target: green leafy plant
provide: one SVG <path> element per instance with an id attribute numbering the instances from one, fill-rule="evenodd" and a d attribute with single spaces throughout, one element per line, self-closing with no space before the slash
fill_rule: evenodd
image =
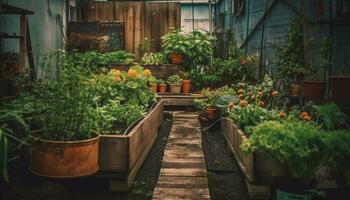
<path id="1" fill-rule="evenodd" d="M 169 32 L 161 37 L 162 41 L 162 47 L 166 56 L 170 55 L 171 53 L 186 54 L 187 50 L 188 42 L 186 37 L 184 33 L 179 29 L 174 29 Z"/>
<path id="2" fill-rule="evenodd" d="M 224 86 L 215 90 L 212 90 L 208 88 L 202 90 L 201 93 L 203 94 L 204 98 L 200 99 L 195 99 L 195 103 L 198 108 L 203 109 L 209 108 L 216 107 L 217 102 L 219 98 L 223 96 L 235 94 L 231 87 L 230 89 L 228 86 Z"/>
<path id="3" fill-rule="evenodd" d="M 255 104 L 247 104 L 249 105 L 240 106 L 236 106 L 228 112 L 228 117 L 234 120 L 235 122 L 248 136 L 251 135 L 252 129 L 255 126 L 266 121 L 276 119 L 278 116 L 276 112 L 274 111 L 270 111 Z"/>
<path id="4" fill-rule="evenodd" d="M 302 22 L 300 18 L 295 18 L 291 23 L 286 36 L 284 43 L 278 45 L 274 44 L 272 45 L 277 55 L 277 59 L 275 63 L 278 67 L 278 76 L 281 81 L 282 85 L 283 92 L 287 96 L 290 92 L 290 86 L 292 82 L 297 82 L 299 83 L 302 79 L 303 75 L 307 72 L 308 68 L 305 62 L 305 51 L 304 42 L 303 27 Z"/>
<path id="5" fill-rule="evenodd" d="M 145 65 L 160 65 L 166 63 L 166 61 L 165 57 L 163 53 L 145 53 L 141 60 L 141 63 Z"/>
<path id="6" fill-rule="evenodd" d="M 316 178 L 316 172 L 328 162 L 327 150 L 324 146 L 327 134 L 318 127 L 311 124 L 299 121 L 289 121 L 285 120 L 280 122 L 276 121 L 269 121 L 259 124 L 254 128 L 250 137 L 243 142 L 242 149 L 246 152 L 254 152 L 265 153 L 269 155 L 283 166 L 285 170 L 285 176 L 290 180 L 309 181 L 312 179 Z"/>
<path id="7" fill-rule="evenodd" d="M 204 32 L 199 30 L 194 30 L 186 35 L 186 50 L 184 53 L 187 57 L 186 63 L 190 66 L 195 66 L 197 65 L 209 63 L 213 53 L 213 49 L 215 38 Z"/>
<path id="8" fill-rule="evenodd" d="M 324 129 L 329 130 L 335 130 L 335 129 L 344 127 L 348 129 L 349 129 L 348 120 L 349 120 L 347 115 L 342 111 L 341 107 L 334 103 L 328 103 L 320 105 L 317 105 L 310 103 L 305 106 L 306 111 L 307 110 L 308 110 L 312 117 L 313 121 L 314 121 Z"/>
<path id="9" fill-rule="evenodd" d="M 170 76 L 167 80 L 168 85 L 169 84 L 178 85 L 182 84 L 182 80 L 179 75 L 174 75 Z"/>
<path id="10" fill-rule="evenodd" d="M 139 44 L 138 49 L 139 55 L 144 56 L 146 54 L 147 54 L 151 53 L 152 49 L 152 46 L 153 40 L 149 38 L 145 37 L 141 43 Z"/>
<path id="11" fill-rule="evenodd" d="M 327 154 L 329 158 L 330 158 L 328 163 L 327 164 L 330 168 L 335 169 L 337 174 L 338 178 L 344 179 L 347 184 L 350 185 L 350 169 L 346 166 L 350 166 L 349 155 L 350 157 L 350 149 L 349 145 L 350 141 L 350 132 L 342 130 L 343 131 L 333 131 L 328 133 L 326 139 L 326 143 L 324 147 L 325 148 L 327 149 Z"/>

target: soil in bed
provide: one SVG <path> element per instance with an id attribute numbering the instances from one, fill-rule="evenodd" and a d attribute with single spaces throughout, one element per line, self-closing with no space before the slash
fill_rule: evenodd
<path id="1" fill-rule="evenodd" d="M 212 200 L 249 200 L 247 189 L 245 183 L 244 177 L 239 168 L 235 160 L 229 152 L 226 142 L 222 133 L 219 131 L 217 126 L 212 128 L 217 130 L 211 131 L 202 131 L 202 143 L 203 151 L 205 156 L 208 174 L 208 182 L 210 194 Z"/>
<path id="2" fill-rule="evenodd" d="M 140 169 L 136 177 L 130 192 L 113 192 L 109 191 L 109 183 L 108 179 L 92 177 L 73 180 L 56 180 L 43 178 L 30 174 L 25 166 L 18 163 L 13 163 L 11 166 L 11 182 L 7 185 L 0 185 L 0 200 L 73 200 L 77 199 L 92 200 L 126 200 L 130 199 L 135 200 L 144 200 L 151 199 L 153 191 L 157 182 L 161 166 L 164 151 L 167 140 L 171 130 L 172 122 L 172 117 L 169 113 L 165 113 L 163 122 L 159 131 L 158 136 L 149 154 Z"/>

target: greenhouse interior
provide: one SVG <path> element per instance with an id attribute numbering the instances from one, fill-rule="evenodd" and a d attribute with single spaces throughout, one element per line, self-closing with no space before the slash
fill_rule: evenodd
<path id="1" fill-rule="evenodd" d="M 111 0 L 0 0 L 0 200 L 166 200 L 189 199 L 237 200 L 260 199 L 283 200 L 350 200 L 350 0 Z"/>

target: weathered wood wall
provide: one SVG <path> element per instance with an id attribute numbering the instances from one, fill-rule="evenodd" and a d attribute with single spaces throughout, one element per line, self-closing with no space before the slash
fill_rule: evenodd
<path id="1" fill-rule="evenodd" d="M 148 2 L 113 1 L 108 2 L 92 2 L 79 5 L 78 10 L 78 21 L 121 21 L 125 22 L 125 49 L 129 52 L 134 53 L 138 56 L 138 47 L 145 37 L 149 38 L 153 40 L 153 50 L 158 51 L 161 49 L 161 41 L 160 37 L 166 33 L 167 33 L 170 27 L 180 27 L 181 11 L 180 3 L 170 3 Z"/>

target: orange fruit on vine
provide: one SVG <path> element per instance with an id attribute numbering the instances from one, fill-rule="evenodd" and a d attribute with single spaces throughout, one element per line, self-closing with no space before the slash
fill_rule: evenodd
<path id="1" fill-rule="evenodd" d="M 264 96 L 263 95 L 263 92 L 260 92 L 260 91 L 256 94 L 260 97 Z"/>
<path id="2" fill-rule="evenodd" d="M 279 92 L 275 90 L 276 91 L 274 91 L 270 94 L 274 97 L 278 96 L 279 94 Z"/>
<path id="3" fill-rule="evenodd" d="M 129 69 L 127 75 L 132 78 L 138 77 L 137 76 L 137 71 L 132 69 Z"/>
<path id="4" fill-rule="evenodd" d="M 120 76 L 116 76 L 115 80 L 119 82 L 120 81 L 122 80 Z"/>
<path id="5" fill-rule="evenodd" d="M 312 118 L 308 115 L 304 116 L 303 115 L 303 120 L 306 121 L 310 121 L 311 119 Z"/>
<path id="6" fill-rule="evenodd" d="M 286 117 L 286 113 L 284 112 L 279 112 L 279 117 L 281 118 L 285 118 Z"/>
<path id="7" fill-rule="evenodd" d="M 245 90 L 244 92 L 244 89 L 239 89 L 238 92 L 238 94 L 244 94 Z"/>
<path id="8" fill-rule="evenodd" d="M 150 77 L 152 74 L 150 70 L 149 69 L 145 69 L 147 70 L 144 70 L 144 74 L 146 77 Z"/>

